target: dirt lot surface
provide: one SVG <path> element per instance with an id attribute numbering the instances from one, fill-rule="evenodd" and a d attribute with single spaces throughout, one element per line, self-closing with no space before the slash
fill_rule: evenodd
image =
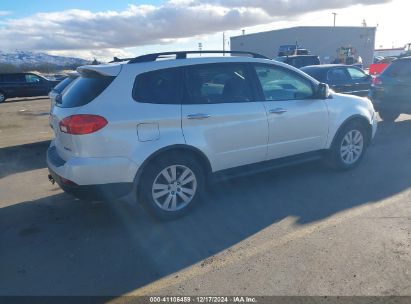
<path id="1" fill-rule="evenodd" d="M 233 180 L 216 185 L 210 191 L 208 200 L 187 217 L 173 222 L 163 223 L 152 220 L 142 209 L 126 201 L 115 201 L 106 203 L 80 201 L 66 194 L 48 182 L 45 155 L 52 134 L 48 125 L 49 100 L 35 98 L 0 104 L 0 295 L 106 295 L 115 296 L 128 294 L 201 295 L 411 295 L 411 116 L 402 116 L 393 124 L 380 123 L 376 138 L 359 168 L 348 172 L 333 172 L 318 163 L 313 163 Z"/>

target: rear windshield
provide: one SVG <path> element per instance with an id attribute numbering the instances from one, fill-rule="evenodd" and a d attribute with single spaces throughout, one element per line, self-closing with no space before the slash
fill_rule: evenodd
<path id="1" fill-rule="evenodd" d="M 55 92 L 60 93 L 71 83 L 73 82 L 75 78 L 73 77 L 68 77 L 66 78 L 55 86 L 53 89 Z"/>
<path id="2" fill-rule="evenodd" d="M 68 87 L 66 91 L 63 94 L 61 103 L 58 103 L 57 106 L 65 108 L 70 108 L 83 106 L 87 104 L 93 100 L 105 90 L 111 83 L 115 77 L 101 76 L 100 75 L 96 76 L 83 76 L 79 77 L 73 81 L 72 85 Z"/>
<path id="3" fill-rule="evenodd" d="M 302 67 L 301 70 L 319 81 L 323 81 L 325 77 L 324 76 L 324 70 L 316 68 L 308 67 Z"/>
<path id="4" fill-rule="evenodd" d="M 411 60 L 398 60 L 400 61 L 395 61 L 390 64 L 383 72 L 383 73 L 386 77 L 387 75 L 392 77 L 401 76 L 411 77 Z"/>

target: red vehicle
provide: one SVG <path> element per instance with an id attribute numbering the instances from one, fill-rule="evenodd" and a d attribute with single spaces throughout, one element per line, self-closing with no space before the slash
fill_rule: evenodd
<path id="1" fill-rule="evenodd" d="M 378 75 L 382 73 L 389 64 L 387 63 L 373 63 L 375 64 L 371 64 L 369 68 L 369 74 L 372 75 Z"/>

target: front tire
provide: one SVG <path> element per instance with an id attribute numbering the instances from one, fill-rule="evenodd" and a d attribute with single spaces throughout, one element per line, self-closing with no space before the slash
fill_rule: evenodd
<path id="1" fill-rule="evenodd" d="M 153 217 L 163 220 L 169 220 L 181 217 L 186 214 L 200 202 L 204 192 L 205 185 L 204 170 L 198 161 L 191 157 L 183 157 L 178 155 L 164 156 L 160 155 L 147 166 L 142 175 L 140 185 L 138 188 L 138 195 L 145 210 L 149 212 Z"/>
<path id="2" fill-rule="evenodd" d="M 368 144 L 368 140 L 366 128 L 359 122 L 352 122 L 345 126 L 339 132 L 334 140 L 333 144 L 329 152 L 327 159 L 327 164 L 333 168 L 339 170 L 348 170 L 358 166 L 358 165 L 362 159 Z"/>

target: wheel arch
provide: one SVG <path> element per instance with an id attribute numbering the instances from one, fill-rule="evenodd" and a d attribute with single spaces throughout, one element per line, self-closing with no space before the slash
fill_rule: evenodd
<path id="1" fill-rule="evenodd" d="M 351 123 L 356 122 L 358 122 L 362 124 L 365 128 L 367 132 L 366 143 L 367 146 L 371 142 L 372 136 L 372 126 L 367 117 L 364 116 L 359 114 L 355 114 L 347 118 L 339 127 L 335 133 L 332 140 L 330 145 L 329 148 L 332 148 L 334 144 L 336 139 L 344 128 Z"/>
<path id="2" fill-rule="evenodd" d="M 160 149 L 151 154 L 142 164 L 139 168 L 137 172 L 134 181 L 134 185 L 138 186 L 142 175 L 144 171 L 148 166 L 151 163 L 157 158 L 166 153 L 172 154 L 192 156 L 198 161 L 204 169 L 206 173 L 206 177 L 210 175 L 212 171 L 211 163 L 207 157 L 202 151 L 195 147 L 187 145 L 181 144 L 178 144 L 169 146 Z"/>

